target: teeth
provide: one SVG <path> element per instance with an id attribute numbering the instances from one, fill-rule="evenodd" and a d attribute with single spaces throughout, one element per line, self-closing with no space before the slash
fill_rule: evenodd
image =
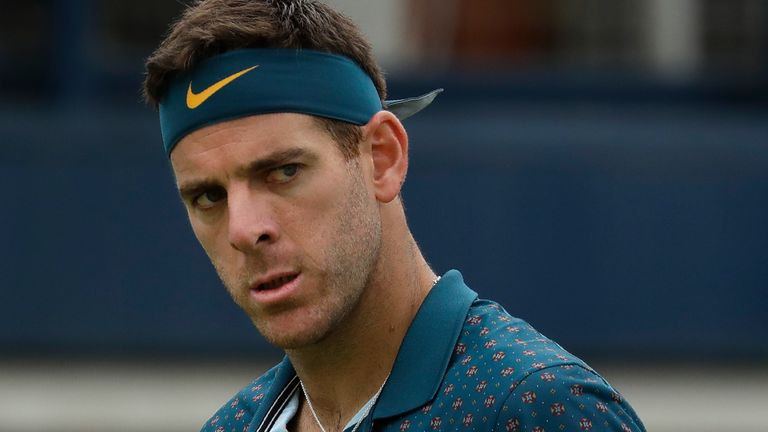
<path id="1" fill-rule="evenodd" d="M 286 283 L 292 279 L 289 275 L 284 277 L 280 277 L 273 280 L 269 282 L 261 284 L 258 291 L 274 289 Z"/>

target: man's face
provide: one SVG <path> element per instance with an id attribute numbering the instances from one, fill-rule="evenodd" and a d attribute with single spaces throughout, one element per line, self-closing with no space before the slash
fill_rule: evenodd
<path id="1" fill-rule="evenodd" d="M 346 161 L 328 134 L 309 116 L 285 113 L 254 116 L 209 126 L 185 137 L 173 150 L 171 161 L 193 230 L 234 300 L 249 316 L 268 341 L 284 349 L 297 348 L 318 342 L 340 325 L 358 304 L 378 258 L 381 242 L 380 216 L 369 177 L 357 159 Z"/>

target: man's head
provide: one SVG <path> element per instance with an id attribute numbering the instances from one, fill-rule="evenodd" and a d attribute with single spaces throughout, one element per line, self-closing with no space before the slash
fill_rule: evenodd
<path id="1" fill-rule="evenodd" d="M 191 132 L 170 155 L 179 188 L 195 233 L 236 303 L 244 309 L 261 333 L 272 343 L 286 349 L 309 345 L 325 338 L 354 313 L 360 313 L 359 306 L 369 280 L 380 262 L 384 242 L 382 228 L 392 210 L 383 208 L 394 205 L 407 165 L 405 136 L 390 113 L 382 111 L 364 127 L 359 156 L 347 160 L 336 148 L 333 138 L 308 115 L 289 113 L 265 114 L 221 123 Z"/>
<path id="2" fill-rule="evenodd" d="M 146 77 L 144 85 L 144 94 L 147 101 L 156 106 L 161 102 L 173 78 L 181 74 L 192 70 L 205 60 L 222 53 L 245 48 L 295 48 L 315 50 L 343 55 L 358 64 L 371 79 L 382 103 L 386 97 L 387 90 L 383 74 L 373 55 L 370 44 L 351 20 L 317 0 L 202 0 L 193 4 L 171 28 L 166 38 L 146 62 Z M 315 119 L 332 135 L 345 157 L 357 155 L 357 144 L 360 139 L 360 128 L 349 123 L 320 117 Z"/>
<path id="3" fill-rule="evenodd" d="M 361 304 L 376 305 L 366 287 L 381 263 L 388 236 L 406 226 L 398 196 L 407 168 L 407 136 L 398 118 L 389 111 L 375 110 L 362 125 L 293 112 L 268 112 L 197 124 L 194 129 L 181 133 L 177 143 L 168 149 L 176 179 L 194 231 L 235 301 L 246 311 L 262 334 L 273 343 L 288 350 L 320 342 L 353 318 L 366 313 Z M 384 82 L 366 41 L 350 21 L 319 2 L 310 0 L 270 0 L 256 1 L 210 0 L 194 4 L 173 27 L 167 38 L 147 62 L 146 97 L 152 103 L 162 105 L 171 87 L 179 84 L 175 77 L 202 69 L 209 60 L 222 58 L 222 54 L 249 49 L 287 48 L 327 52 L 352 59 L 372 81 L 380 104 L 385 94 Z M 267 69 L 263 64 L 252 73 Z"/>

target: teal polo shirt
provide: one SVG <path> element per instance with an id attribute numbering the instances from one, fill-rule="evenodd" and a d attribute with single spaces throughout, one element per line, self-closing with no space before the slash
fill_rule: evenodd
<path id="1" fill-rule="evenodd" d="M 358 431 L 521 431 L 619 431 L 624 432 L 645 431 L 643 424 L 629 404 L 610 384 L 582 361 L 537 331 L 526 322 L 510 315 L 496 302 L 479 299 L 476 293 L 466 286 L 459 271 L 451 270 L 444 275 L 426 297 L 403 340 L 388 381 L 371 413 L 364 420 Z M 286 356 L 280 363 L 242 389 L 202 426 L 203 432 L 268 432 L 299 385 L 299 380 L 289 360 Z"/>

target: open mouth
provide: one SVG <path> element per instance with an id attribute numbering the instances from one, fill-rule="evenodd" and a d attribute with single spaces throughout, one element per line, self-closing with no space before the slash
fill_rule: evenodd
<path id="1" fill-rule="evenodd" d="M 295 279 L 299 274 L 292 274 L 278 277 L 266 282 L 260 284 L 256 286 L 256 291 L 260 292 L 270 290 L 278 289 L 284 285 L 289 283 Z"/>

